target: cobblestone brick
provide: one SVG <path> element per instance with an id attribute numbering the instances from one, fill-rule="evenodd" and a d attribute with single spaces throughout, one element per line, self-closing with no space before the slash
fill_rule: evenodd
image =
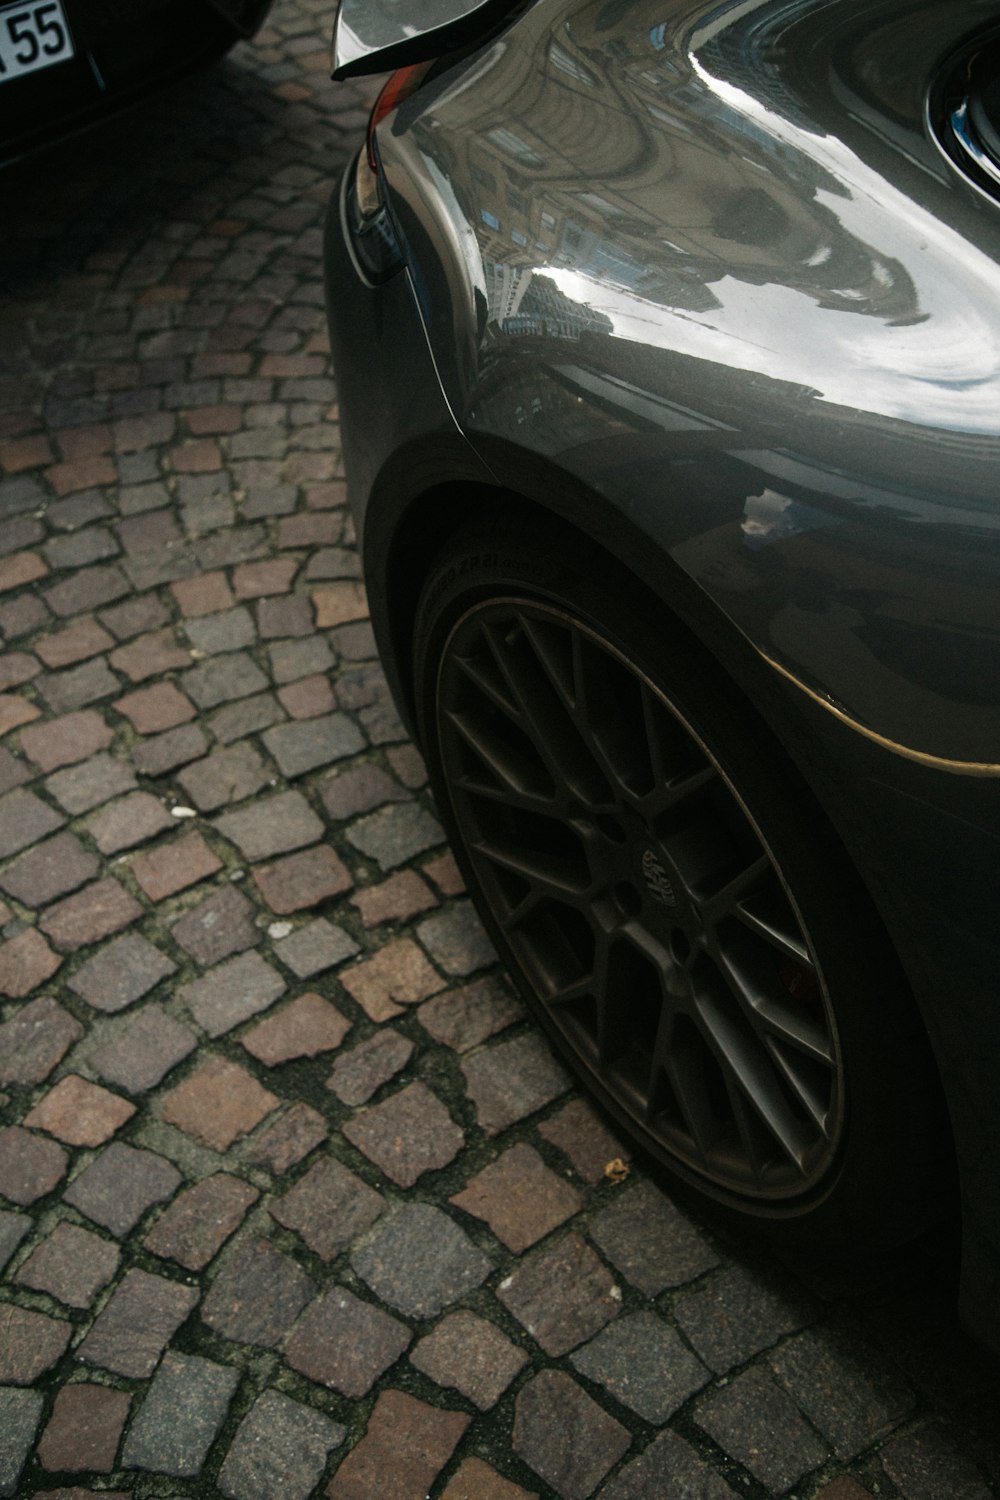
<path id="1" fill-rule="evenodd" d="M 463 1061 L 461 1065 L 470 1097 L 475 1105 L 479 1123 L 488 1135 L 493 1135 L 533 1113 L 566 1091 L 571 1081 L 540 1034 L 532 1032 L 484 1050 Z"/>
<path id="2" fill-rule="evenodd" d="M 0 1496 L 11 1497 L 16 1495 L 19 1480 L 41 1418 L 43 1403 L 42 1395 L 36 1391 L 0 1388 Z"/>
<path id="3" fill-rule="evenodd" d="M 204 812 L 213 811 L 228 804 L 241 801 L 257 792 L 269 782 L 270 775 L 257 752 L 248 744 L 240 743 L 228 748 L 215 752 L 204 759 L 189 765 L 178 773 L 177 779 L 195 806 Z"/>
<path id="4" fill-rule="evenodd" d="M 55 1085 L 25 1118 L 25 1126 L 44 1130 L 66 1144 L 75 1146 L 96 1147 L 103 1144 L 135 1114 L 135 1105 L 76 1075 L 67 1075 Z"/>
<path id="5" fill-rule="evenodd" d="M 33 1225 L 33 1219 L 28 1215 L 0 1209 L 0 1271 L 5 1267 Z"/>
<path id="6" fill-rule="evenodd" d="M 521 1390 L 516 1400 L 513 1433 L 513 1448 L 562 1500 L 585 1500 L 612 1466 L 625 1454 L 631 1442 L 628 1432 L 606 1412 L 567 1374 L 561 1371 L 543 1370 Z"/>
<path id="7" fill-rule="evenodd" d="M 635 1411 L 647 1421 L 661 1425 L 711 1378 L 708 1370 L 686 1347 L 676 1332 L 652 1313 L 639 1312 L 618 1318 L 591 1342 L 571 1356 L 571 1361 L 577 1370 L 609 1391 L 619 1402 Z"/>
<path id="8" fill-rule="evenodd" d="M 393 1365 L 410 1343 L 411 1335 L 407 1326 L 380 1309 L 362 1301 L 343 1287 L 335 1287 L 327 1293 L 302 1316 L 287 1343 L 284 1357 L 291 1367 L 311 1380 L 337 1390 L 355 1400 L 363 1397 L 382 1374 Z"/>
<path id="9" fill-rule="evenodd" d="M 222 862 L 207 845 L 199 833 L 195 832 L 136 857 L 131 866 L 134 877 L 151 900 L 159 902 L 209 877 L 222 868 Z"/>
<path id="10" fill-rule="evenodd" d="M 0 858 L 5 858 L 22 850 L 63 825 L 66 819 L 33 793 L 22 788 L 17 788 L 0 798 Z"/>
<path id="11" fill-rule="evenodd" d="M 442 988 L 443 982 L 414 941 L 405 938 L 386 945 L 371 958 L 349 969 L 340 977 L 344 987 L 373 1020 L 382 1021 L 402 1014 L 405 1006 L 424 999 Z"/>
<path id="12" fill-rule="evenodd" d="M 0 1193 L 10 1202 L 23 1207 L 31 1204 L 53 1191 L 65 1175 L 68 1165 L 67 1153 L 52 1141 L 46 1140 L 19 1126 L 8 1126 L 0 1129 Z"/>
<path id="13" fill-rule="evenodd" d="M 22 750 L 42 771 L 47 773 L 83 760 L 108 746 L 113 738 L 113 733 L 96 710 L 85 709 L 39 724 L 29 726 L 21 731 L 20 740 Z"/>
<path id="14" fill-rule="evenodd" d="M 5 794 L 12 789 L 30 779 L 33 773 L 26 763 L 12 755 L 6 748 L 0 746 L 0 795 Z"/>
<path id="15" fill-rule="evenodd" d="M 317 841 L 324 833 L 323 825 L 300 792 L 289 791 L 264 799 L 259 799 L 252 808 L 224 814 L 215 819 L 215 825 L 225 838 L 236 844 L 247 859 L 258 861 L 297 849 Z"/>
<path id="16" fill-rule="evenodd" d="M 380 1194 L 333 1157 L 327 1157 L 319 1161 L 283 1196 L 269 1206 L 269 1213 L 282 1225 L 297 1232 L 310 1249 L 324 1261 L 330 1261 L 355 1238 L 369 1229 L 383 1211 L 384 1201 Z"/>
<path id="17" fill-rule="evenodd" d="M 114 705 L 118 712 L 127 717 L 140 735 L 156 734 L 169 730 L 194 718 L 196 713 L 195 707 L 186 695 L 171 682 L 161 682 L 151 687 L 139 689 L 120 698 Z"/>
<path id="18" fill-rule="evenodd" d="M 209 656 L 238 650 L 254 644 L 257 638 L 257 632 L 248 609 L 240 606 L 215 615 L 204 616 L 188 623 L 185 628 L 185 632 L 195 649 Z"/>
<path id="19" fill-rule="evenodd" d="M 268 648 L 272 676 L 277 685 L 287 684 L 316 675 L 325 675 L 334 666 L 334 657 L 325 638 L 317 634 L 304 639 L 295 639 L 276 642 Z"/>
<path id="20" fill-rule="evenodd" d="M 279 1100 L 238 1065 L 218 1056 L 210 1058 L 189 1078 L 174 1088 L 165 1098 L 162 1109 L 163 1119 L 219 1151 L 225 1150 L 239 1137 L 248 1133 L 279 1105 Z"/>
<path id="21" fill-rule="evenodd" d="M 0 946 L 0 993 L 17 1002 L 54 975 L 63 960 L 55 954 L 34 927 L 29 928 Z"/>
<path id="22" fill-rule="evenodd" d="M 141 596 L 132 597 L 115 606 L 101 611 L 99 618 L 102 625 L 106 627 L 118 641 L 128 640 L 136 635 L 154 630 L 167 623 L 169 616 L 158 596 L 152 593 Z"/>
<path id="23" fill-rule="evenodd" d="M 350 580 L 313 590 L 313 598 L 317 629 L 328 629 L 360 620 L 367 620 L 369 614 L 366 594 L 362 585 L 356 581 Z"/>
<path id="24" fill-rule="evenodd" d="M 538 1253 L 522 1263 L 499 1285 L 498 1298 L 550 1356 L 561 1356 L 596 1334 L 621 1311 L 621 1297 L 610 1274 L 578 1234 L 566 1235 L 558 1245 Z"/>
<path id="25" fill-rule="evenodd" d="M 416 871 L 406 870 L 391 877 L 380 884 L 360 891 L 351 900 L 359 911 L 364 926 L 370 929 L 388 921 L 405 921 L 436 906 L 436 899 Z"/>
<path id="26" fill-rule="evenodd" d="M 285 718 L 284 711 L 272 693 L 264 692 L 229 704 L 219 709 L 210 719 L 210 726 L 213 734 L 220 743 L 226 744 L 257 732 Z"/>
<path id="27" fill-rule="evenodd" d="M 294 719 L 314 718 L 329 714 L 336 706 L 336 699 L 328 676 L 316 674 L 291 683 L 278 690 L 278 698 L 285 711 Z"/>
<path id="28" fill-rule="evenodd" d="M 120 1258 L 120 1248 L 95 1234 L 68 1222 L 61 1222 L 34 1250 L 18 1271 L 15 1279 L 18 1284 L 48 1293 L 66 1305 L 82 1309 L 89 1307 L 97 1294 L 114 1277 Z"/>
<path id="29" fill-rule="evenodd" d="M 74 1179 L 64 1196 L 66 1202 L 119 1238 L 127 1234 L 152 1205 L 170 1198 L 181 1183 L 181 1176 L 172 1163 L 155 1153 L 133 1147 L 121 1142 L 113 1142 Z"/>
<path id="30" fill-rule="evenodd" d="M 310 993 L 302 996 L 258 1024 L 241 1039 L 243 1047 L 269 1068 L 296 1058 L 316 1056 L 339 1046 L 350 1028 L 350 1022 L 330 1003 L 317 994 Z"/>
<path id="31" fill-rule="evenodd" d="M 734 1267 L 683 1294 L 674 1304 L 674 1316 L 697 1353 L 718 1374 L 745 1363 L 752 1356 L 800 1328 L 809 1319 L 809 1310 L 803 1298 L 782 1293 L 742 1267 Z"/>
<path id="32" fill-rule="evenodd" d="M 389 802 L 403 802 L 408 800 L 408 793 L 380 767 L 372 764 L 364 764 L 334 773 L 320 784 L 320 794 L 329 817 L 335 821 L 344 821 Z"/>
<path id="33" fill-rule="evenodd" d="M 42 711 L 25 698 L 9 694 L 0 695 L 0 735 L 4 735 L 17 728 L 39 718 Z"/>
<path id="34" fill-rule="evenodd" d="M 538 1491 L 528 1491 L 497 1473 L 492 1467 L 479 1458 L 466 1458 L 441 1494 L 441 1500 L 539 1500 Z"/>
<path id="35" fill-rule="evenodd" d="M 138 933 L 128 933 L 102 948 L 93 958 L 87 960 L 69 981 L 70 988 L 95 1009 L 107 1013 L 120 1011 L 148 992 L 165 978 L 176 972 L 176 964 Z"/>
<path id="36" fill-rule="evenodd" d="M 328 1454 L 343 1442 L 348 1429 L 322 1414 L 271 1389 L 261 1395 L 237 1431 L 219 1475 L 218 1483 L 222 1494 L 230 1500 L 305 1500 L 313 1493 L 326 1465 Z"/>
<path id="37" fill-rule="evenodd" d="M 391 1211 L 351 1259 L 352 1268 L 380 1299 L 407 1316 L 430 1319 L 480 1285 L 493 1268 L 490 1260 L 443 1211 L 427 1203 L 411 1202 Z"/>
<path id="38" fill-rule="evenodd" d="M 72 1324 L 38 1312 L 8 1304 L 0 1304 L 0 1385 L 31 1385 L 56 1364 L 67 1348 L 73 1331 Z"/>
<path id="39" fill-rule="evenodd" d="M 143 1379 L 151 1374 L 167 1345 L 198 1302 L 197 1289 L 134 1269 L 127 1272 L 76 1351 L 76 1359 L 130 1378 Z"/>
<path id="40" fill-rule="evenodd" d="M 442 1168 L 454 1159 L 464 1144 L 464 1134 L 451 1118 L 445 1106 L 423 1082 L 414 1082 L 368 1110 L 345 1123 L 342 1133 L 399 1186 L 411 1187 L 425 1172 Z"/>
<path id="41" fill-rule="evenodd" d="M 284 593 L 290 589 L 299 565 L 297 558 L 279 558 L 261 562 L 249 562 L 234 569 L 233 586 L 238 598 L 249 599 Z"/>
<path id="42" fill-rule="evenodd" d="M 338 964 L 360 951 L 358 945 L 344 930 L 333 925 L 323 918 L 319 918 L 274 944 L 275 951 L 280 960 L 301 980 Z"/>
<path id="43" fill-rule="evenodd" d="M 195 1478 L 200 1474 L 210 1448 L 223 1423 L 240 1378 L 237 1370 L 199 1357 L 168 1351 L 164 1356 L 138 1414 L 133 1421 L 122 1451 L 122 1467 L 167 1474 L 176 1478 Z"/>
<path id="44" fill-rule="evenodd" d="M 414 744 L 407 744 L 391 748 L 387 753 L 387 757 L 395 773 L 405 785 L 415 790 L 427 784 L 428 777 L 425 762 Z M 450 896 L 463 893 L 465 887 L 451 851 L 447 851 L 423 866 L 443 894 Z"/>
<path id="45" fill-rule="evenodd" d="M 363 1104 L 385 1083 L 395 1076 L 408 1062 L 414 1051 L 414 1044 L 392 1028 L 382 1028 L 373 1036 L 336 1060 L 327 1085 L 343 1103 L 352 1106 Z"/>
<path id="46" fill-rule="evenodd" d="M 590 1237 L 627 1280 L 647 1297 L 654 1297 L 665 1289 L 692 1280 L 718 1264 L 718 1258 L 711 1246 L 686 1218 L 652 1183 L 644 1182 L 629 1188 L 596 1216 L 590 1227 Z"/>
<path id="47" fill-rule="evenodd" d="M 364 854 L 376 861 L 385 869 L 392 869 L 408 861 L 417 855 L 443 842 L 444 834 L 436 819 L 418 804 L 410 802 L 401 802 L 381 809 L 353 823 L 347 831 L 348 840 Z"/>
<path id="48" fill-rule="evenodd" d="M 69 626 L 46 637 L 36 643 L 33 649 L 49 669 L 57 669 L 73 665 L 78 662 L 107 651 L 115 645 L 115 638 L 93 617 L 86 617 L 72 622 Z"/>
<path id="49" fill-rule="evenodd" d="M 0 1087 L 13 1083 L 36 1084 L 45 1080 L 61 1060 L 73 1043 L 83 1036 L 83 1027 L 51 997 L 40 997 L 21 1008 L 0 1027 Z"/>
<path id="50" fill-rule="evenodd" d="M 143 1008 L 118 1036 L 91 1052 L 88 1059 L 90 1065 L 101 1077 L 133 1094 L 143 1093 L 154 1087 L 196 1047 L 196 1039 L 190 1031 L 156 1004 L 150 1004 Z"/>
<path id="51" fill-rule="evenodd" d="M 528 1356 L 492 1323 L 464 1308 L 445 1316 L 433 1331 L 419 1342 L 410 1354 L 411 1364 L 438 1384 L 458 1390 L 483 1411 L 492 1407 L 528 1361 Z"/>
<path id="52" fill-rule="evenodd" d="M 988 1500 L 992 1492 L 983 1481 L 968 1454 L 960 1451 L 941 1424 L 932 1424 L 893 1440 L 882 1449 L 880 1456 L 886 1474 L 908 1500 Z M 824 1500 L 853 1500 L 846 1490 L 841 1498 L 823 1491 Z M 866 1500 L 866 1493 L 859 1488 L 857 1500 Z"/>
<path id="53" fill-rule="evenodd" d="M 291 914 L 319 904 L 350 889 L 352 885 L 352 876 L 329 845 L 324 844 L 287 856 L 278 862 L 260 867 L 254 873 L 254 880 L 271 909 L 278 914 Z"/>
<path id="54" fill-rule="evenodd" d="M 579 1210 L 583 1201 L 575 1190 L 550 1170 L 531 1146 L 521 1142 L 512 1147 L 473 1178 L 462 1192 L 449 1200 L 468 1213 L 486 1221 L 495 1235 L 517 1254 L 543 1237 Z"/>
<path id="55" fill-rule="evenodd" d="M 285 990 L 285 984 L 276 971 L 257 954 L 251 952 L 242 954 L 211 970 L 200 979 L 181 988 L 179 995 L 203 1030 L 213 1037 L 220 1035 L 271 1005 Z"/>
<path id="56" fill-rule="evenodd" d="M 57 772 L 47 779 L 46 788 L 67 812 L 75 816 L 86 812 L 115 796 L 134 790 L 136 786 L 135 776 L 129 767 L 106 753 L 98 753 L 80 764 Z"/>
<path id="57" fill-rule="evenodd" d="M 98 565 L 93 567 L 82 569 L 45 592 L 45 602 L 56 615 L 67 617 L 93 611 L 104 605 L 110 604 L 130 592 L 130 583 L 116 565 Z"/>
<path id="58" fill-rule="evenodd" d="M 122 1432 L 129 1413 L 132 1398 L 128 1393 L 92 1383 L 73 1383 L 63 1387 L 56 1396 L 53 1410 L 38 1447 L 38 1456 L 43 1467 L 51 1472 L 80 1472 L 109 1473 L 113 1469 Z"/>
<path id="59" fill-rule="evenodd" d="M 790 1340 L 771 1356 L 771 1366 L 781 1384 L 802 1411 L 830 1443 L 839 1460 L 847 1461 L 886 1433 L 914 1408 L 914 1394 L 889 1361 L 855 1337 L 849 1342 L 832 1330 L 810 1330 Z"/>
<path id="60" fill-rule="evenodd" d="M 227 885 L 209 895 L 171 927 L 171 936 L 204 968 L 261 942 L 261 935 L 253 924 L 254 909 L 250 901 L 232 885 Z"/>
<path id="61" fill-rule="evenodd" d="M 461 1438 L 470 1420 L 466 1414 L 428 1405 L 398 1390 L 387 1390 L 380 1395 L 368 1423 L 366 1434 L 342 1463 L 326 1492 L 329 1500 L 370 1500 L 375 1493 L 383 1500 L 424 1500 Z"/>
<path id="62" fill-rule="evenodd" d="M 142 909 L 134 898 L 113 878 L 107 876 L 48 908 L 39 925 L 58 949 L 70 952 L 111 935 L 142 916 Z"/>
<path id="63" fill-rule="evenodd" d="M 37 908 L 75 889 L 98 873 L 99 865 L 97 858 L 86 850 L 75 836 L 68 832 L 62 832 L 21 854 L 0 876 L 0 889 L 29 908 Z"/>
<path id="64" fill-rule="evenodd" d="M 240 1179 L 224 1173 L 218 1173 L 185 1190 L 177 1196 L 156 1222 L 144 1241 L 145 1247 L 160 1257 L 172 1259 L 193 1272 L 203 1269 L 240 1225 L 249 1209 L 259 1196 L 258 1190 Z"/>
<path id="65" fill-rule="evenodd" d="M 0 655 L 0 692 L 6 692 L 9 688 L 19 686 L 35 677 L 40 670 L 38 662 L 34 656 L 24 652 L 15 652 Z"/>
<path id="66" fill-rule="evenodd" d="M 282 1342 L 316 1292 L 314 1282 L 291 1258 L 281 1253 L 264 1239 L 241 1243 L 226 1255 L 222 1268 L 209 1289 L 201 1309 L 201 1318 L 213 1331 L 230 1341 L 271 1348 Z"/>
<path id="67" fill-rule="evenodd" d="M 734 1492 L 726 1482 L 702 1460 L 685 1441 L 670 1431 L 655 1438 L 642 1455 L 630 1462 L 600 1490 L 600 1500 L 651 1500 L 660 1492 L 664 1475 L 669 1475 L 679 1500 L 731 1500 Z"/>
<path id="68" fill-rule="evenodd" d="M 256 609 L 259 632 L 262 639 L 304 637 L 312 634 L 314 628 L 312 608 L 308 599 L 300 595 L 291 595 L 281 598 L 260 599 Z"/>
<path id="69" fill-rule="evenodd" d="M 694 1411 L 695 1420 L 719 1445 L 773 1492 L 782 1493 L 827 1458 L 829 1450 L 804 1419 L 793 1402 L 768 1373 L 758 1367 L 752 1367 L 733 1378 L 728 1386 L 713 1392 L 698 1402 Z"/>
<path id="70" fill-rule="evenodd" d="M 451 976 L 464 977 L 497 961 L 496 952 L 470 902 L 462 902 L 421 922 L 417 930 L 418 937 L 437 965 Z"/>
<path id="71" fill-rule="evenodd" d="M 563 1153 L 568 1159 L 579 1176 L 588 1184 L 595 1185 L 605 1178 L 608 1166 L 618 1162 L 627 1162 L 631 1155 L 627 1146 L 611 1132 L 588 1102 L 580 1098 L 570 1100 L 557 1114 L 538 1125 L 539 1134 Z"/>
<path id="72" fill-rule="evenodd" d="M 328 1136 L 328 1131 L 322 1115 L 299 1100 L 284 1115 L 259 1136 L 249 1154 L 251 1160 L 267 1167 L 276 1174 L 283 1173 L 303 1159 Z"/>
<path id="73" fill-rule="evenodd" d="M 49 570 L 43 559 L 37 554 L 29 552 L 20 552 L 7 557 L 0 561 L 0 592 L 8 591 L 36 581 L 47 575 Z"/>
<path id="74" fill-rule="evenodd" d="M 192 578 L 175 581 L 170 586 L 183 616 L 187 618 L 195 618 L 227 610 L 232 606 L 234 599 L 225 575 L 221 572 L 209 572 Z"/>
<path id="75" fill-rule="evenodd" d="M 207 737 L 199 726 L 189 723 L 153 736 L 133 747 L 133 759 L 136 767 L 142 774 L 152 777 L 157 777 L 202 756 L 208 748 Z"/>
<path id="76" fill-rule="evenodd" d="M 206 659 L 188 671 L 184 678 L 185 688 L 199 708 L 204 710 L 261 692 L 268 687 L 267 679 L 252 659 L 244 652 L 232 652 L 223 657 Z"/>
<path id="77" fill-rule="evenodd" d="M 50 612 L 41 599 L 33 595 L 23 595 L 17 599 L 0 603 L 0 628 L 8 639 L 12 640 L 38 629 L 50 619 Z"/>
<path id="78" fill-rule="evenodd" d="M 286 778 L 291 778 L 356 754 L 364 748 L 365 742 L 353 719 L 342 713 L 334 713 L 322 717 L 306 719 L 279 725 L 265 731 L 262 737 L 269 752 Z"/>
<path id="79" fill-rule="evenodd" d="M 178 645 L 170 628 L 138 636 L 125 645 L 121 645 L 111 653 L 109 660 L 112 667 L 126 675 L 132 682 L 139 683 L 149 678 L 190 666 L 191 660 L 189 651 Z"/>
<path id="80" fill-rule="evenodd" d="M 148 792 L 136 791 L 121 799 L 108 804 L 91 819 L 88 830 L 101 853 L 108 855 L 130 848 L 155 836 L 172 826 L 173 821 L 169 812 L 160 800 Z"/>

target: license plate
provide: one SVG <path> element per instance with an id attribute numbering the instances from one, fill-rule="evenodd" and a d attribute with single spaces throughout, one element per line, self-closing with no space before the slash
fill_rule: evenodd
<path id="1" fill-rule="evenodd" d="M 31 0 L 25 3 L 0 7 L 0 83 L 20 77 L 28 73 L 60 63 L 73 57 L 74 47 L 67 20 L 60 0 Z"/>

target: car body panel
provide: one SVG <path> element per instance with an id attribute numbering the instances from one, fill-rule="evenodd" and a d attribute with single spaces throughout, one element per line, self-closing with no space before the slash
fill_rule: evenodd
<path id="1" fill-rule="evenodd" d="M 446 66 L 378 127 L 378 150 L 408 271 L 373 298 L 411 297 L 423 327 L 394 341 L 390 404 L 412 398 L 404 422 L 384 422 L 361 467 L 348 462 L 353 498 L 362 519 L 375 626 L 402 702 L 407 694 L 406 578 L 438 513 L 452 521 L 464 502 L 435 496 L 464 484 L 470 512 L 517 496 L 585 531 L 663 597 L 717 656 L 783 742 L 827 811 L 869 889 L 913 985 L 947 1091 L 964 1189 L 966 1304 L 1000 1347 L 1000 1135 L 996 1123 L 1000 948 L 991 900 L 1000 838 L 1000 653 L 998 646 L 1000 395 L 1000 207 L 955 168 L 928 128 L 928 99 L 957 56 L 998 21 L 995 3 L 901 0 L 602 0 L 589 4 L 543 0 L 487 45 Z M 372 319 L 352 311 L 350 349 L 334 326 L 334 351 L 354 390 L 361 348 L 380 347 Z M 419 471 L 422 435 L 411 393 L 439 387 L 426 436 L 437 457 Z M 371 414 L 341 396 L 348 451 L 370 427 Z"/>
<path id="2" fill-rule="evenodd" d="M 250 36 L 262 22 L 271 0 L 60 0 L 62 14 L 73 40 L 74 56 L 19 76 L 0 79 L 0 166 L 14 162 L 125 107 L 174 76 L 190 71 L 217 58 L 241 36 Z M 5 16 L 45 8 L 44 0 L 30 0 L 26 5 L 0 5 L 0 25 Z"/>

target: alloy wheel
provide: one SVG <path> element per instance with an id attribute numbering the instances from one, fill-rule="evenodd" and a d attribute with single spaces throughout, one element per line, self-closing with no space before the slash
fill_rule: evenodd
<path id="1" fill-rule="evenodd" d="M 815 1192 L 832 1167 L 844 1123 L 843 1071 L 834 1014 L 809 936 L 778 862 L 752 811 L 677 704 L 612 642 L 566 611 L 526 597 L 486 599 L 467 611 L 451 630 L 441 656 L 437 683 L 438 743 L 455 819 L 495 935 L 547 1023 L 613 1108 L 658 1156 L 716 1195 L 779 1203 Z"/>

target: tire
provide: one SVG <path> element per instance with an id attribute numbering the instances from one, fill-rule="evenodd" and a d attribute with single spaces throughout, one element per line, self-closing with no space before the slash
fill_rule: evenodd
<path id="1" fill-rule="evenodd" d="M 918 1015 L 876 914 L 827 821 L 780 745 L 718 664 L 644 587 L 576 532 L 517 516 L 463 528 L 440 555 L 423 589 L 414 625 L 414 683 L 419 729 L 435 794 L 466 882 L 495 945 L 530 1008 L 576 1073 L 637 1146 L 671 1175 L 740 1218 L 772 1226 L 784 1243 L 885 1246 L 910 1238 L 936 1216 L 946 1184 L 948 1149 L 936 1075 Z"/>

